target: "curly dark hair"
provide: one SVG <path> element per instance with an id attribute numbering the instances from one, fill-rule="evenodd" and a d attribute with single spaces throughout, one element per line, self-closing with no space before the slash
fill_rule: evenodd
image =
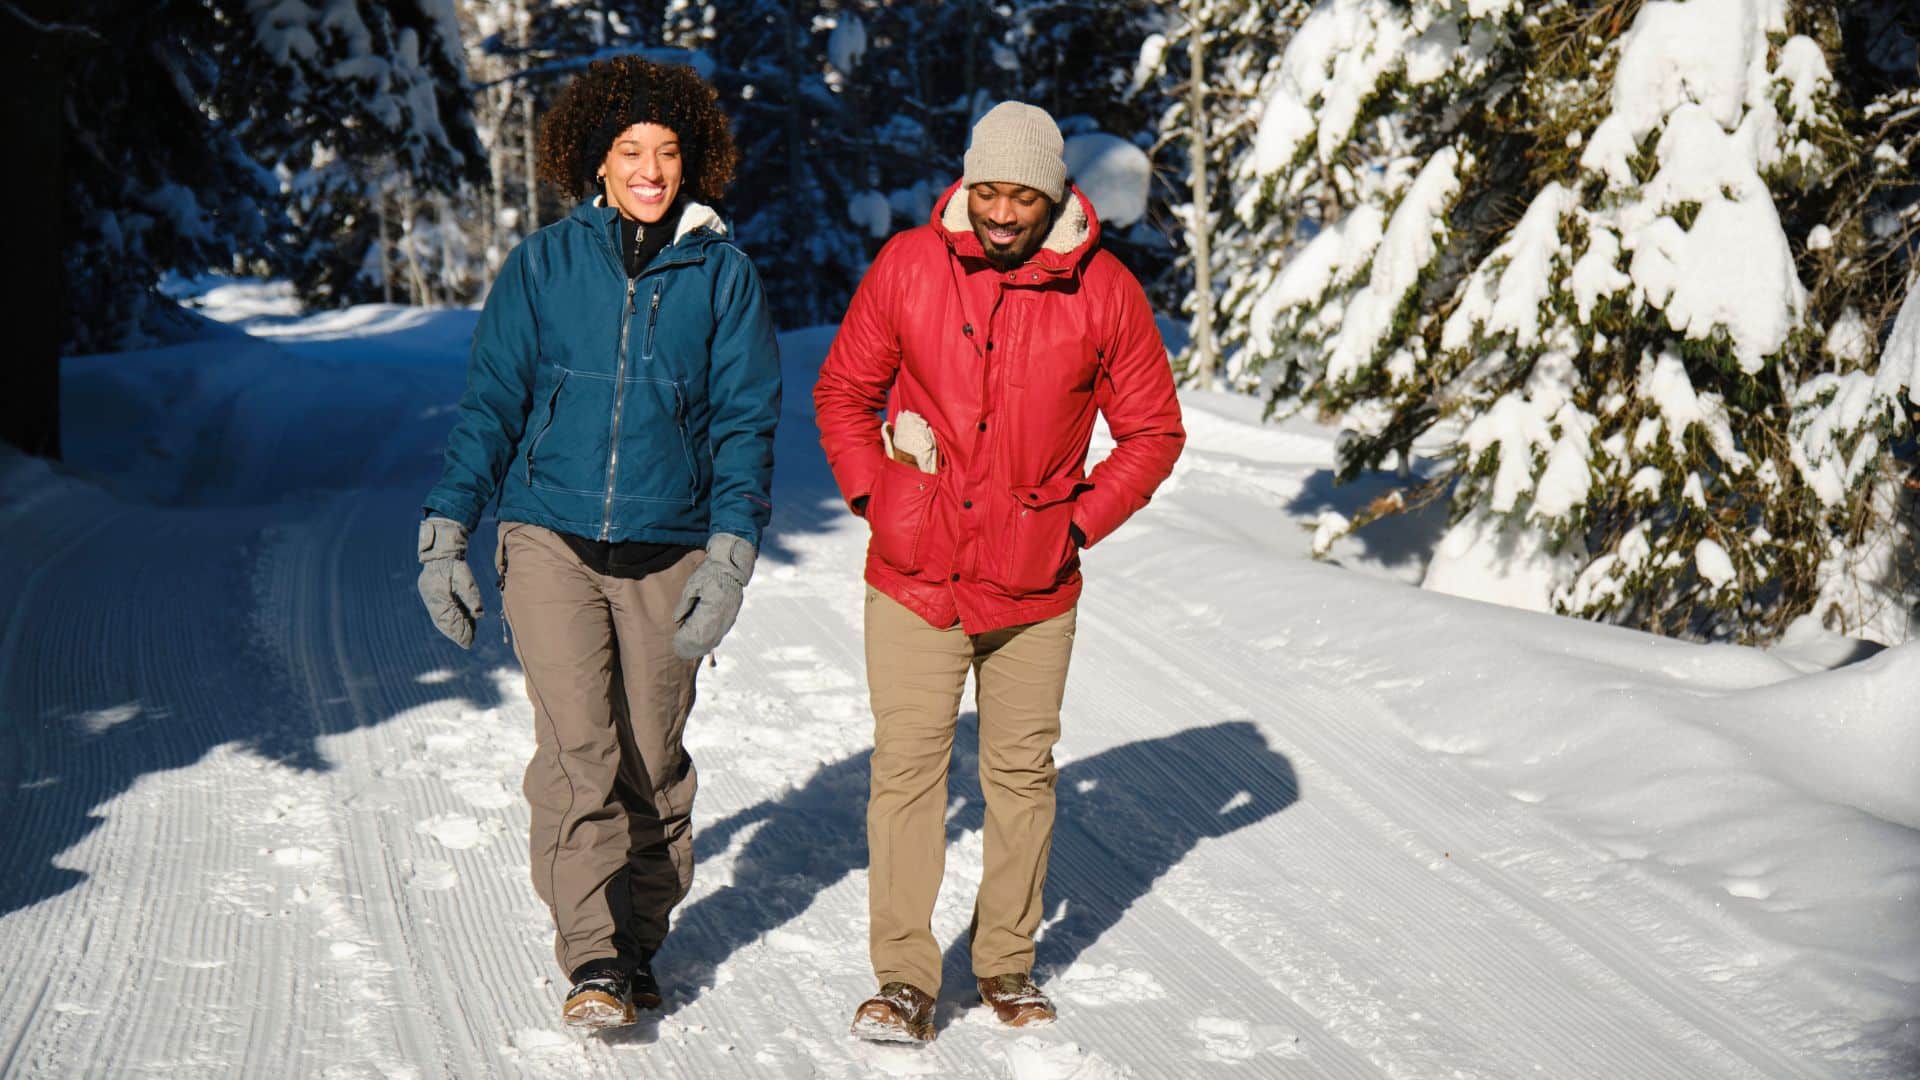
<path id="1" fill-rule="evenodd" d="M 596 173 L 618 135 L 636 123 L 655 123 L 670 129 L 679 137 L 684 160 L 683 186 L 703 201 L 718 202 L 733 179 L 738 157 L 726 116 L 717 105 L 718 92 L 689 67 L 658 64 L 631 55 L 590 63 L 587 70 L 570 81 L 539 123 L 536 175 L 571 197 L 584 197 L 599 191 Z"/>

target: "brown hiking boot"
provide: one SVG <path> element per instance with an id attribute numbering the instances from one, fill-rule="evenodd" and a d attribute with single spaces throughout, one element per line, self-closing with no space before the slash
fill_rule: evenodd
<path id="1" fill-rule="evenodd" d="M 1058 1017 L 1053 1004 L 1025 973 L 1011 973 L 979 978 L 978 983 L 982 1001 L 992 1007 L 998 1019 L 1007 1026 L 1020 1027 L 1048 1024 Z"/>
<path id="2" fill-rule="evenodd" d="M 935 1001 L 929 994 L 909 984 L 897 981 L 884 984 L 877 995 L 862 1003 L 857 1009 L 850 1031 L 855 1037 L 870 1041 L 893 1042 L 931 1042 L 935 1034 L 933 1022 Z"/>

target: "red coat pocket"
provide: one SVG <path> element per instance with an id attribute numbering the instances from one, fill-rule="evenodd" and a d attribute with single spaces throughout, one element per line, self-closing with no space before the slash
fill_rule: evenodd
<path id="1" fill-rule="evenodd" d="M 872 529 L 871 545 L 873 553 L 886 565 L 903 574 L 913 575 L 921 569 L 922 541 L 935 494 L 936 476 L 890 459 L 884 459 L 869 499 L 865 515 Z"/>
<path id="2" fill-rule="evenodd" d="M 1015 504 L 1001 581 L 1013 595 L 1047 592 L 1072 574 L 1078 563 L 1078 553 L 1070 534 L 1075 495 L 1092 485 L 1079 477 L 1063 476 L 1038 485 L 1015 486 L 1009 490 Z"/>

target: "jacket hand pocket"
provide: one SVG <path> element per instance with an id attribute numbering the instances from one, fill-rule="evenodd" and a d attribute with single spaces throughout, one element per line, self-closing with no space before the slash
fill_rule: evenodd
<path id="1" fill-rule="evenodd" d="M 1051 591 L 1062 580 L 1069 578 L 1078 565 L 1078 551 L 1071 537 L 1072 515 L 1076 494 L 1092 485 L 1079 477 L 1065 476 L 1037 485 L 1017 486 L 1010 489 L 1015 506 L 1002 581 L 1014 595 Z"/>
<path id="2" fill-rule="evenodd" d="M 530 488 L 533 483 L 533 471 L 535 454 L 554 423 L 560 394 L 566 381 L 567 371 L 562 367 L 553 378 L 552 388 L 545 396 L 545 408 L 543 416 L 534 427 L 525 452 L 525 479 Z"/>
<path id="3" fill-rule="evenodd" d="M 936 482 L 935 475 L 924 473 L 915 467 L 889 459 L 883 461 L 864 513 L 872 529 L 871 550 L 883 563 L 902 574 L 914 574 L 920 569 L 921 543 L 933 502 Z"/>

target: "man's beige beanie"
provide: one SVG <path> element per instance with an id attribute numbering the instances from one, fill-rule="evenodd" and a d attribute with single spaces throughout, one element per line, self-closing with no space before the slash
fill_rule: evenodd
<path id="1" fill-rule="evenodd" d="M 1067 170 L 1063 155 L 1064 140 L 1053 118 L 1044 109 L 1017 101 L 1005 101 L 993 107 L 973 126 L 970 144 L 964 155 L 963 187 L 985 182 L 1014 183 L 1034 188 L 1058 204 L 1066 194 Z"/>

